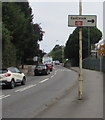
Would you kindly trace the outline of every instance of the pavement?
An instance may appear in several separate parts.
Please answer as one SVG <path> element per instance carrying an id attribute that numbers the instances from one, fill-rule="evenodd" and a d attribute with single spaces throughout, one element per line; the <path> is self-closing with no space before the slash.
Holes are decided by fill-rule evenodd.
<path id="1" fill-rule="evenodd" d="M 65 96 L 60 99 L 59 99 L 52 105 L 51 105 L 35 117 L 40 118 L 69 118 L 69 120 L 72 120 L 72 118 L 87 118 L 87 119 L 90 118 L 95 120 L 99 118 L 103 118 L 103 73 L 101 72 L 90 70 L 83 69 L 83 81 L 84 79 L 83 86 L 83 98 L 82 100 L 78 100 L 78 85 L 74 88 L 76 89 L 69 90 Z M 76 67 L 72 67 L 71 69 L 78 73 L 79 69 Z"/>

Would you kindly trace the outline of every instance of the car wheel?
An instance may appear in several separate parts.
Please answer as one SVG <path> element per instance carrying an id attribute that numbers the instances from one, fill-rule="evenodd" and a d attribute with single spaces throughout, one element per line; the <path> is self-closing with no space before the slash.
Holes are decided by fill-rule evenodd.
<path id="1" fill-rule="evenodd" d="M 34 76 L 38 76 L 38 73 L 34 73 Z"/>
<path id="2" fill-rule="evenodd" d="M 34 70 L 34 76 L 36 76 L 36 72 Z"/>
<path id="3" fill-rule="evenodd" d="M 11 80 L 9 87 L 12 89 L 15 87 L 15 83 L 14 80 Z"/>
<path id="4" fill-rule="evenodd" d="M 48 74 L 50 74 L 50 70 L 49 69 Z"/>
<path id="5" fill-rule="evenodd" d="M 47 71 L 46 74 L 47 76 L 49 73 L 49 71 Z"/>
<path id="6" fill-rule="evenodd" d="M 48 74 L 47 70 L 44 74 L 44 75 L 48 75 Z"/>
<path id="7" fill-rule="evenodd" d="M 21 85 L 25 85 L 26 84 L 26 80 L 25 76 L 22 80 Z"/>

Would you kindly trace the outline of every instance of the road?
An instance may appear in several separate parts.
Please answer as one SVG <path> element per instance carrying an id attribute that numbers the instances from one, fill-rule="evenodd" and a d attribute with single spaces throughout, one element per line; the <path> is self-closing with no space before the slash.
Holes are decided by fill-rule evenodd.
<path id="1" fill-rule="evenodd" d="M 54 102 L 61 97 L 66 94 L 67 90 L 71 90 L 76 87 L 77 82 L 78 74 L 75 72 L 65 68 L 61 66 L 54 66 L 54 70 L 48 75 L 39 76 L 35 76 L 31 75 L 32 76 L 27 76 L 27 81 L 26 85 L 22 86 L 19 85 L 17 86 L 13 89 L 3 89 L 2 92 L 2 96 L 0 96 L 0 100 L 2 100 L 2 117 L 5 118 L 32 118 L 36 116 L 42 111 L 49 107 L 49 106 L 53 105 Z"/>

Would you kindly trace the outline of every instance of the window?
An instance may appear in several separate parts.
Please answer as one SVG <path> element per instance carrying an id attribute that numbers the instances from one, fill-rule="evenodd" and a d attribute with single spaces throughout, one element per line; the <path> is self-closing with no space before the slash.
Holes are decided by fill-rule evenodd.
<path id="1" fill-rule="evenodd" d="M 19 73 L 21 71 L 16 68 L 14 68 L 16 73 Z"/>
<path id="2" fill-rule="evenodd" d="M 13 67 L 9 67 L 11 68 L 8 68 L 8 70 L 14 73 L 16 73 L 15 69 Z"/>
<path id="3" fill-rule="evenodd" d="M 8 70 L 6 69 L 0 69 L 0 74 L 2 74 L 8 72 Z"/>

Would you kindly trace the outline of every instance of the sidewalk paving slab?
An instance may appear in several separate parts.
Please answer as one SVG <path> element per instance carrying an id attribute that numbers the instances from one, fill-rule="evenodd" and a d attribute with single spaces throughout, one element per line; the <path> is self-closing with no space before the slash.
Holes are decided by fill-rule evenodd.
<path id="1" fill-rule="evenodd" d="M 49 107 L 35 117 L 40 118 L 103 118 L 103 74 L 101 72 L 90 70 L 83 69 L 84 87 L 83 96 L 83 100 L 78 100 L 78 86 L 67 94 L 65 97 L 60 100 L 56 102 L 56 104 L 50 107 Z M 77 71 L 78 71 L 78 68 L 71 68 L 74 69 Z"/>

